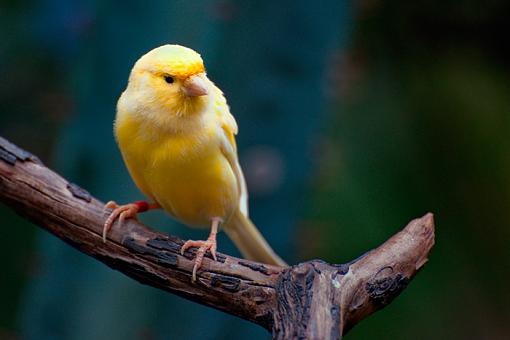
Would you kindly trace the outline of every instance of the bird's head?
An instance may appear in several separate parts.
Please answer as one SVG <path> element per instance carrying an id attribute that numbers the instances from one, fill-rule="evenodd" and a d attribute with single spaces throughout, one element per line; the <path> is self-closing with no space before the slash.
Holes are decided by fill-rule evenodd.
<path id="1" fill-rule="evenodd" d="M 193 50 L 179 45 L 164 45 L 150 51 L 138 60 L 132 70 L 127 91 L 131 99 L 135 100 L 138 111 L 144 111 L 151 115 L 159 115 L 162 120 L 169 116 L 176 117 L 183 117 L 199 113 L 207 106 L 207 98 L 212 89 L 212 84 L 206 76 L 203 60 L 199 54 Z"/>

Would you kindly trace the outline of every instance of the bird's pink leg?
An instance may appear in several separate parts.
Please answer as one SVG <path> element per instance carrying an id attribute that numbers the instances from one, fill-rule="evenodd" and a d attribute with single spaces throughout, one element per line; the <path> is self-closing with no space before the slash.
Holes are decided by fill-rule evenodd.
<path id="1" fill-rule="evenodd" d="M 223 222 L 221 218 L 216 217 L 212 219 L 211 230 L 209 237 L 206 241 L 200 240 L 187 240 L 181 248 L 181 254 L 183 255 L 186 250 L 191 247 L 199 247 L 196 253 L 195 261 L 192 273 L 192 281 L 195 282 L 196 280 L 196 271 L 200 268 L 205 254 L 209 250 L 214 260 L 217 260 L 216 253 L 217 246 L 216 237 L 220 223 Z"/>
<path id="2" fill-rule="evenodd" d="M 124 220 L 130 218 L 137 219 L 137 214 L 150 210 L 155 209 L 161 208 L 158 203 L 148 203 L 144 201 L 139 201 L 119 206 L 115 201 L 110 201 L 104 205 L 104 209 L 113 209 L 113 210 L 107 219 L 104 224 L 103 231 L 103 241 L 106 242 L 106 236 L 108 232 L 111 228 L 113 224 L 118 218 L 121 225 L 124 221 Z"/>

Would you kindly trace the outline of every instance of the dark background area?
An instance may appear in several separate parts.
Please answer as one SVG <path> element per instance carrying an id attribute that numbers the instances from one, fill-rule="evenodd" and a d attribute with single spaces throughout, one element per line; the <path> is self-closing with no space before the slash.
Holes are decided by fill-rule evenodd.
<path id="1" fill-rule="evenodd" d="M 436 245 L 426 267 L 394 303 L 352 329 L 348 339 L 504 339 L 510 337 L 510 249 L 510 47 L 506 35 L 510 6 L 502 1 L 326 1 L 313 5 L 305 1 L 281 1 L 276 4 L 257 1 L 132 1 L 38 1 L 3 1 L 0 8 L 0 135 L 37 154 L 44 162 L 103 200 L 126 202 L 141 198 L 125 170 L 111 132 L 116 100 L 125 86 L 131 66 L 141 54 L 164 43 L 179 43 L 196 49 L 203 55 L 210 78 L 223 89 L 240 126 L 239 141 L 241 162 L 247 177 L 252 218 L 276 250 L 291 263 L 314 258 L 342 264 L 381 243 L 412 219 L 432 210 L 437 218 Z M 0 204 L 0 257 L 4 266 L 0 278 L 0 339 L 65 339 L 270 338 L 261 328 L 137 283 L 83 255 L 12 213 L 8 208 Z M 152 227 L 184 237 L 203 238 L 208 232 L 188 230 L 161 213 L 149 213 L 141 219 Z M 238 254 L 224 235 L 219 238 L 219 251 Z"/>

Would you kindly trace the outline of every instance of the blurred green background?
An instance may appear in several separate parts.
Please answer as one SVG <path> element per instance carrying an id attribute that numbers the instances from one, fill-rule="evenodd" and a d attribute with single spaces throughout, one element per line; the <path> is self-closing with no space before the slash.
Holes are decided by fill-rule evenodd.
<path id="1" fill-rule="evenodd" d="M 41 157 L 48 164 L 101 199 L 125 202 L 141 198 L 124 168 L 111 133 L 116 101 L 138 56 L 163 43 L 179 43 L 197 49 L 204 57 L 210 78 L 222 88 L 240 125 L 239 143 L 241 161 L 249 183 L 251 216 L 276 250 L 292 263 L 317 257 L 333 263 L 347 262 L 384 241 L 412 219 L 432 210 L 436 215 L 437 241 L 427 266 L 394 303 L 352 329 L 348 339 L 506 339 L 510 337 L 510 214 L 510 45 L 504 33 L 509 27 L 510 3 L 502 1 L 328 1 L 312 4 L 306 1 L 273 2 L 220 0 L 135 2 L 46 0 L 42 1 L 3 1 L 0 5 L 0 134 Z M 3 270 L 0 276 L 0 339 L 190 339 L 270 338 L 267 333 L 257 326 L 141 285 L 87 257 L 13 214 L 7 207 L 0 205 Z M 205 237 L 206 232 L 188 230 L 159 212 L 141 217 L 148 225 L 185 237 Z M 219 240 L 219 251 L 238 254 L 224 235 Z"/>

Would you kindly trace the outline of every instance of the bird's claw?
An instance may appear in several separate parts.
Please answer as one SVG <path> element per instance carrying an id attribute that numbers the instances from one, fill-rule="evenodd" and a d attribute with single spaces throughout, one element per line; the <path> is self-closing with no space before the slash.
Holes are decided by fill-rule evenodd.
<path id="1" fill-rule="evenodd" d="M 113 209 L 109 216 L 105 222 L 103 228 L 103 242 L 106 242 L 106 236 L 108 232 L 111 228 L 115 221 L 115 220 L 119 219 L 119 223 L 122 224 L 126 219 L 131 218 L 136 219 L 139 208 L 136 204 L 128 204 L 119 206 L 115 201 L 110 201 L 104 205 L 104 209 L 105 213 L 107 209 Z"/>
<path id="2" fill-rule="evenodd" d="M 106 203 L 103 208 L 103 212 L 105 212 L 110 209 L 114 209 L 118 207 L 118 204 L 114 201 L 110 201 Z"/>
<path id="3" fill-rule="evenodd" d="M 196 276 L 197 270 L 201 267 L 203 259 L 207 251 L 209 250 L 214 260 L 217 261 L 216 251 L 217 245 L 215 238 L 210 238 L 206 241 L 200 240 L 189 240 L 185 242 L 180 251 L 182 256 L 186 250 L 192 247 L 198 247 L 198 250 L 196 252 L 195 262 L 193 267 L 192 276 L 192 282 L 196 282 Z"/>

